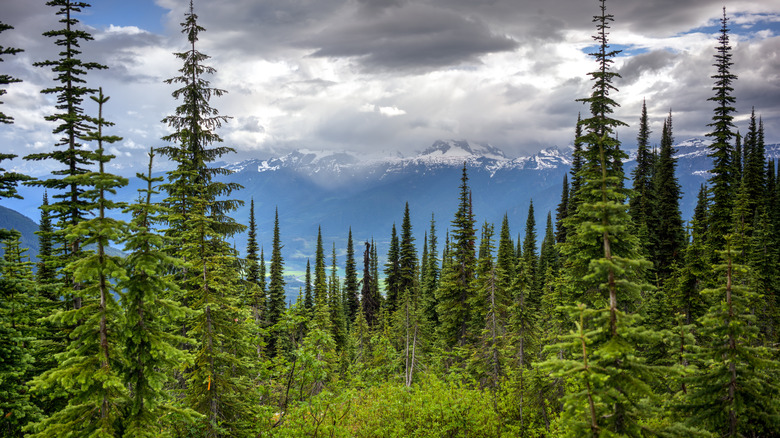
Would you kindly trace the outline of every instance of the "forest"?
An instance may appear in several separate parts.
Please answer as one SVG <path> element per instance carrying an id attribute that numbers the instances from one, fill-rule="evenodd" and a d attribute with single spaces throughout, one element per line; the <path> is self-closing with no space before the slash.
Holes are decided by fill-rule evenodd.
<path id="1" fill-rule="evenodd" d="M 626 123 L 612 117 L 618 105 L 609 35 L 614 19 L 601 0 L 594 18 L 592 93 L 579 99 L 588 111 L 571 124 L 575 150 L 572 171 L 563 179 L 558 209 L 547 214 L 545 236 L 536 236 L 537 217 L 531 204 L 522 240 L 507 224 L 476 223 L 466 166 L 460 179 L 456 213 L 443 225 L 431 217 L 430 228 L 414 237 L 407 203 L 400 231 L 393 226 L 384 264 L 374 242 L 354 242 L 349 228 L 343 278 L 338 277 L 335 243 L 331 248 L 320 238 L 296 303 L 287 303 L 278 211 L 269 258 L 258 242 L 254 202 L 241 194 L 241 185 L 220 181 L 230 171 L 214 163 L 234 152 L 217 133 L 228 118 L 211 105 L 227 91 L 212 87 L 208 79 L 215 71 L 197 45 L 203 34 L 192 0 L 181 25 L 183 51 L 175 54 L 182 67 L 170 80 L 177 109 L 161 121 L 171 129 L 164 146 L 149 151 L 148 171 L 135 176 L 146 183 L 133 204 L 111 199 L 129 180 L 106 171 L 114 123 L 102 117 L 110 97 L 89 85 L 88 71 L 109 67 L 88 60 L 90 36 L 73 16 L 90 5 L 70 0 L 50 0 L 61 27 L 46 33 L 61 50 L 59 58 L 34 64 L 57 73 L 55 83 L 40 92 L 56 97 L 57 112 L 48 116 L 61 140 L 50 151 L 30 154 L 24 160 L 57 162 L 59 169 L 43 180 L 0 168 L 0 199 L 16 198 L 19 183 L 41 188 L 39 262 L 30 262 L 15 230 L 0 230 L 5 254 L 0 264 L 0 435 L 7 437 L 213 437 L 305 436 L 374 437 L 613 437 L 780 437 L 780 311 L 780 169 L 765 154 L 763 121 L 753 111 L 744 137 L 736 129 L 729 19 L 724 8 L 713 63 L 709 154 L 713 163 L 708 183 L 700 188 L 694 216 L 687 224 L 680 213 L 671 110 L 666 118 L 659 148 L 650 148 L 647 109 L 640 115 L 636 169 L 626 176 L 622 165 L 628 158 L 615 132 Z M 251 204 L 249 224 L 237 223 L 230 214 L 245 201 Z M 154 156 L 175 161 L 175 169 L 155 177 Z M 227 239 L 248 229 L 243 258 Z M 0 46 L 0 56 L 13 56 L 23 49 Z M 22 80 L 0 74 L 3 88 Z M 0 111 L 0 122 L 12 126 L 14 118 Z M 0 22 L 0 33 L 14 28 Z"/>

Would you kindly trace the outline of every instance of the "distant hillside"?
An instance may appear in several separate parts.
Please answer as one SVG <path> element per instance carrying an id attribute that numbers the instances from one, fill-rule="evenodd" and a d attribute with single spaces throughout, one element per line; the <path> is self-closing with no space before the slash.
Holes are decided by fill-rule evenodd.
<path id="1" fill-rule="evenodd" d="M 0 228 L 17 230 L 22 234 L 21 241 L 22 248 L 29 248 L 25 254 L 29 256 L 31 261 L 36 261 L 39 248 L 38 236 L 34 234 L 38 229 L 38 224 L 31 219 L 15 211 L 0 205 Z M 3 254 L 3 248 L 0 244 L 0 254 Z"/>

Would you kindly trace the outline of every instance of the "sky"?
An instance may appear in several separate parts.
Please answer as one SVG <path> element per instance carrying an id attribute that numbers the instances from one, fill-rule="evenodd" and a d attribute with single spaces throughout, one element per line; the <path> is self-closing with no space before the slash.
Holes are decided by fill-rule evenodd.
<path id="1" fill-rule="evenodd" d="M 577 114 L 589 109 L 575 99 L 589 96 L 592 84 L 587 73 L 595 69 L 592 17 L 600 11 L 596 0 L 195 0 L 195 13 L 204 29 L 197 46 L 217 72 L 205 78 L 228 93 L 212 100 L 212 106 L 232 119 L 217 132 L 238 153 L 224 158 L 228 161 L 277 156 L 296 149 L 351 151 L 364 156 L 413 155 L 440 139 L 462 139 L 493 144 L 511 156 L 527 156 L 549 146 L 566 147 L 572 143 Z M 676 140 L 704 136 L 713 117 L 713 59 L 724 5 L 730 21 L 737 124 L 744 132 L 752 107 L 763 118 L 768 142 L 780 142 L 780 0 L 742 0 L 723 3 L 709 0 L 614 0 L 606 4 L 614 18 L 608 39 L 613 48 L 624 49 L 612 66 L 623 77 L 615 81 L 616 118 L 629 124 L 618 132 L 626 148 L 634 148 L 642 102 L 646 101 L 651 124 L 651 144 L 659 143 L 662 122 L 672 110 Z M 108 131 L 124 138 L 109 150 L 118 157 L 110 165 L 119 174 L 144 169 L 148 148 L 166 145 L 160 138 L 171 131 L 161 122 L 179 103 L 170 95 L 176 87 L 163 81 L 176 75 L 181 64 L 173 54 L 188 48 L 180 26 L 190 2 L 183 0 L 95 0 L 76 17 L 95 40 L 81 43 L 81 60 L 104 63 L 109 69 L 86 74 L 87 84 L 112 97 L 103 110 L 105 118 L 117 124 Z M 20 155 L 51 151 L 58 137 L 51 132 L 56 125 L 43 118 L 55 112 L 55 96 L 39 93 L 54 84 L 54 72 L 31 64 L 58 57 L 54 40 L 41 34 L 60 27 L 56 10 L 41 0 L 3 0 L 1 21 L 16 28 L 0 33 L 0 46 L 25 49 L 20 55 L 3 57 L 0 70 L 24 81 L 9 85 L 0 110 L 16 119 L 14 125 L 0 126 L 3 150 Z M 2 166 L 38 176 L 57 168 L 55 164 L 16 160 Z M 85 112 L 95 115 L 98 105 L 85 99 Z"/>

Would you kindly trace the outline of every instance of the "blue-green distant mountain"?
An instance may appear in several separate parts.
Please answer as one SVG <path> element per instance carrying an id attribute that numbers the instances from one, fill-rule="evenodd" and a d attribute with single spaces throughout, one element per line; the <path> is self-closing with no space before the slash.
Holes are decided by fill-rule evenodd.
<path id="1" fill-rule="evenodd" d="M 38 229 L 38 224 L 31 219 L 15 211 L 0 205 L 0 228 L 19 231 L 21 234 L 21 247 L 29 249 L 25 254 L 33 261 L 37 260 L 38 249 L 39 247 L 38 236 L 34 234 Z M 0 244 L 0 254 L 3 254 L 3 248 Z"/>
<path id="2" fill-rule="evenodd" d="M 538 238 L 542 239 L 548 211 L 554 213 L 560 199 L 563 176 L 571 169 L 571 149 L 548 148 L 532 156 L 512 159 L 496 148 L 485 144 L 452 140 L 438 141 L 414 157 L 398 157 L 370 159 L 343 152 L 296 151 L 280 157 L 221 165 L 234 171 L 227 179 L 240 183 L 244 188 L 233 196 L 246 202 L 234 215 L 238 222 L 247 224 L 249 215 L 249 199 L 255 200 L 260 242 L 266 250 L 266 260 L 270 255 L 274 210 L 278 207 L 289 296 L 291 300 L 302 285 L 300 280 L 308 258 L 313 260 L 318 226 L 322 227 L 325 251 L 330 264 L 331 244 L 336 243 L 337 264 L 343 267 L 348 231 L 352 229 L 358 263 L 361 271 L 363 242 L 373 238 L 378 244 L 380 259 L 385 258 L 393 222 L 400 228 L 405 202 L 409 202 L 416 247 L 421 251 L 425 232 L 429 229 L 431 214 L 435 215 L 439 252 L 443 247 L 445 236 L 457 208 L 461 174 L 464 162 L 468 170 L 474 212 L 480 225 L 486 221 L 495 224 L 497 235 L 504 213 L 508 215 L 513 236 L 523 234 L 530 200 L 534 202 Z M 677 144 L 678 174 L 684 195 L 680 203 L 684 219 L 690 218 L 700 185 L 706 183 L 711 165 L 706 140 L 692 139 Z M 29 215 L 36 215 L 41 196 L 25 188 L 26 201 L 3 200 L 8 206 Z M 129 186 L 118 193 L 118 200 L 130 202 L 135 199 L 140 182 L 133 177 Z M 230 238 L 236 249 L 244 253 L 247 237 L 243 234 Z M 37 247 L 37 239 L 32 233 L 27 219 L 26 243 L 32 248 Z M 780 158 L 780 145 L 767 146 L 768 157 Z M 625 172 L 628 179 L 636 162 L 630 159 L 625 162 Z"/>

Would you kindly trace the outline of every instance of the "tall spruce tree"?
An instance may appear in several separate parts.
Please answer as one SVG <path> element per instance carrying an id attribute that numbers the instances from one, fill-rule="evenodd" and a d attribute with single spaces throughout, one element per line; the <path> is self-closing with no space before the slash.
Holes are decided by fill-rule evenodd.
<path id="1" fill-rule="evenodd" d="M 735 110 L 734 105 L 736 99 L 733 95 L 733 83 L 738 77 L 730 71 L 733 64 L 729 36 L 728 19 L 724 6 L 721 26 L 714 66 L 717 71 L 712 77 L 715 81 L 713 89 L 715 95 L 708 99 L 716 104 L 712 121 L 708 126 L 712 128 L 711 132 L 706 135 L 714 140 L 709 147 L 709 155 L 713 160 L 713 167 L 710 172 L 712 176 L 709 179 L 712 196 L 709 217 L 709 229 L 708 242 L 712 252 L 723 248 L 724 237 L 731 229 L 731 219 L 732 199 L 739 182 L 738 176 L 734 175 L 733 166 L 734 146 L 730 143 L 734 136 L 735 126 L 733 122 Z"/>
<path id="2" fill-rule="evenodd" d="M 98 163 L 98 171 L 79 174 L 68 177 L 75 186 L 94 188 L 81 194 L 96 210 L 96 217 L 70 226 L 66 229 L 66 240 L 95 245 L 96 251 L 72 261 L 64 268 L 80 287 L 73 292 L 80 300 L 81 306 L 52 315 L 50 319 L 73 327 L 67 349 L 57 357 L 59 366 L 36 378 L 34 385 L 38 391 L 46 391 L 60 384 L 70 394 L 67 406 L 34 425 L 35 436 L 65 436 L 74 435 L 97 436 L 113 436 L 122 428 L 123 410 L 127 395 L 120 372 L 125 358 L 122 349 L 123 313 L 116 298 L 120 293 L 115 284 L 126 276 L 121 257 L 106 254 L 110 242 L 123 239 L 127 231 L 127 224 L 107 216 L 107 212 L 122 206 L 107 198 L 107 194 L 115 194 L 117 188 L 127 185 L 127 179 L 106 173 L 103 166 L 114 157 L 105 154 L 104 143 L 109 144 L 118 141 L 120 137 L 103 135 L 103 127 L 113 125 L 102 118 L 103 106 L 109 100 L 100 89 L 97 97 L 91 96 L 98 104 L 98 116 L 88 120 L 98 128 L 84 136 L 84 141 L 96 141 L 97 149 L 91 158 Z"/>
<path id="3" fill-rule="evenodd" d="M 60 29 L 44 32 L 44 36 L 56 39 L 55 44 L 61 48 L 59 59 L 42 61 L 33 64 L 39 67 L 49 67 L 57 75 L 56 79 L 59 84 L 42 90 L 42 94 L 53 94 L 57 96 L 56 113 L 45 117 L 47 121 L 59 123 L 52 132 L 62 136 L 54 146 L 65 150 L 31 154 L 23 158 L 34 161 L 57 160 L 64 168 L 51 172 L 56 177 L 35 181 L 30 181 L 29 184 L 44 187 L 55 191 L 52 204 L 49 208 L 52 218 L 60 229 L 70 226 L 74 226 L 86 219 L 90 201 L 83 195 L 89 187 L 79 186 L 79 183 L 88 183 L 92 180 L 75 177 L 88 172 L 88 166 L 95 163 L 94 154 L 80 141 L 93 127 L 82 106 L 84 97 L 98 90 L 87 87 L 84 76 L 91 70 L 106 69 L 104 65 L 94 62 L 85 62 L 79 59 L 81 42 L 93 41 L 91 34 L 79 28 L 79 21 L 73 16 L 90 6 L 88 3 L 68 0 L 51 0 L 45 4 L 57 8 L 56 14 L 62 18 L 58 21 L 64 26 Z M 76 258 L 81 249 L 81 242 L 77 239 L 68 242 L 61 247 L 60 266 Z"/>
<path id="4" fill-rule="evenodd" d="M 272 249 L 272 253 L 270 262 L 267 310 L 267 321 L 270 326 L 274 326 L 282 320 L 286 305 L 285 298 L 284 261 L 281 252 L 282 247 L 280 235 L 278 212 L 278 208 L 275 213 Z M 277 331 L 268 344 L 271 355 L 276 355 L 276 350 L 278 337 L 282 333 Z"/>
<path id="5" fill-rule="evenodd" d="M 191 359 L 179 346 L 192 342 L 173 332 L 175 326 L 169 323 L 183 317 L 189 312 L 179 303 L 166 297 L 179 287 L 165 272 L 172 266 L 176 266 L 179 262 L 165 252 L 164 238 L 154 232 L 154 226 L 165 212 L 164 206 L 152 203 L 152 196 L 160 193 L 154 190 L 154 184 L 163 181 L 163 177 L 152 177 L 152 165 L 154 154 L 150 151 L 147 175 L 136 173 L 137 177 L 146 183 L 146 189 L 139 189 L 140 200 L 126 209 L 133 217 L 128 234 L 124 237 L 125 267 L 127 276 L 119 281 L 118 288 L 124 291 L 121 300 L 125 310 L 124 331 L 124 353 L 126 361 L 122 372 L 125 384 L 129 389 L 129 402 L 124 415 L 124 436 L 136 438 L 161 436 L 173 425 L 167 423 L 173 418 L 195 420 L 193 411 L 176 409 L 174 399 L 166 388 L 170 378 L 169 370 L 177 368 Z M 170 413 L 181 414 L 171 418 Z"/>
<path id="6" fill-rule="evenodd" d="M 344 294 L 346 298 L 346 319 L 349 326 L 353 323 L 360 307 L 360 301 L 358 293 L 358 283 L 353 240 L 351 227 L 350 226 L 347 241 L 347 247 L 345 267 Z"/>
<path id="7" fill-rule="evenodd" d="M 638 235 L 646 247 L 652 250 L 653 242 L 651 229 L 654 225 L 653 214 L 655 194 L 653 184 L 653 155 L 648 146 L 650 132 L 646 103 L 643 99 L 639 131 L 637 138 L 637 148 L 636 167 L 632 170 L 633 182 L 633 193 L 629 201 L 629 211 L 637 229 Z"/>
<path id="8" fill-rule="evenodd" d="M 181 84 L 171 95 L 181 102 L 173 114 L 162 119 L 173 132 L 162 139 L 173 144 L 159 148 L 160 153 L 176 163 L 176 169 L 168 172 L 167 181 L 163 186 L 167 193 L 166 235 L 171 253 L 186 262 L 175 274 L 182 293 L 178 298 L 188 307 L 196 311 L 187 322 L 188 335 L 196 341 L 193 347 L 194 364 L 184 372 L 186 387 L 183 403 L 204 416 L 205 420 L 198 424 L 199 433 L 209 436 L 242 433 L 252 426 L 253 396 L 248 392 L 247 361 L 254 354 L 249 342 L 248 313 L 239 306 L 240 291 L 236 252 L 225 240 L 245 228 L 230 217 L 230 213 L 244 202 L 229 198 L 233 191 L 240 188 L 240 184 L 215 181 L 215 177 L 232 173 L 226 168 L 209 166 L 217 159 L 235 150 L 229 147 L 214 145 L 223 141 L 216 132 L 228 119 L 211 106 L 211 98 L 223 95 L 226 91 L 211 87 L 206 75 L 215 73 L 215 69 L 205 64 L 209 57 L 196 49 L 199 36 L 205 29 L 199 25 L 191 2 L 181 26 L 189 44 L 188 50 L 174 54 L 183 63 L 178 75 L 165 81 L 169 84 Z"/>
<path id="9" fill-rule="evenodd" d="M 679 203 L 682 196 L 678 179 L 675 173 L 677 160 L 674 156 L 672 129 L 672 116 L 671 111 L 663 126 L 661 142 L 653 180 L 654 184 L 655 199 L 653 211 L 651 215 L 654 224 L 651 228 L 654 232 L 652 254 L 655 271 L 661 281 L 663 281 L 671 276 L 675 268 L 682 260 L 682 251 L 686 243 L 686 239 Z"/>
<path id="10" fill-rule="evenodd" d="M 471 206 L 470 192 L 468 181 L 467 169 L 464 163 L 462 173 L 458 208 L 452 223 L 452 237 L 448 250 L 449 259 L 442 268 L 440 285 L 437 291 L 437 312 L 439 317 L 438 338 L 447 348 L 464 345 L 466 339 L 468 324 L 471 319 L 471 310 L 468 305 L 469 298 L 474 294 L 473 287 L 473 282 L 476 266 L 476 251 L 475 246 L 476 232 L 474 227 L 475 221 Z"/>
<path id="11" fill-rule="evenodd" d="M 10 84 L 15 83 L 22 82 L 21 79 L 2 73 L 0 73 L 0 98 L 8 92 L 4 87 Z M 7 55 L 15 55 L 18 53 L 23 52 L 23 49 L 11 47 L 5 47 L 0 45 L 0 62 L 3 62 L 2 56 Z M 0 110 L 0 123 L 5 124 L 12 124 L 14 119 L 13 117 L 7 115 Z M 14 27 L 0 21 L 0 33 L 5 32 L 3 31 L 14 29 Z M 1 105 L 4 102 L 0 102 Z"/>
<path id="12" fill-rule="evenodd" d="M 419 294 L 417 278 L 418 264 L 417 252 L 414 243 L 415 239 L 413 235 L 408 203 L 408 201 L 405 205 L 402 223 L 398 257 L 398 290 L 402 292 L 408 290 L 409 295 L 415 305 Z"/>
<path id="13" fill-rule="evenodd" d="M 567 232 L 564 223 L 565 220 L 568 215 L 569 207 L 569 201 L 570 197 L 569 192 L 568 175 L 564 174 L 561 199 L 556 210 L 556 230 L 555 234 L 557 243 L 561 243 L 565 242 Z"/>
<path id="14" fill-rule="evenodd" d="M 391 234 L 390 246 L 388 251 L 387 260 L 384 271 L 385 275 L 385 302 L 389 313 L 393 313 L 396 310 L 400 296 L 402 292 L 400 288 L 400 245 L 397 234 L 395 224 L 393 224 Z"/>

